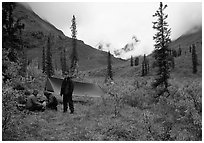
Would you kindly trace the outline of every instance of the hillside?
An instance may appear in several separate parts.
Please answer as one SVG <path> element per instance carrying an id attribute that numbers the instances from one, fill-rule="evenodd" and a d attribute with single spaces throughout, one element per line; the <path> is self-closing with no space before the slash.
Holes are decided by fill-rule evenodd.
<path id="1" fill-rule="evenodd" d="M 77 42 L 79 58 L 79 65 L 81 70 L 85 70 L 78 78 L 74 78 L 74 84 L 73 95 L 68 98 L 73 100 L 74 108 L 74 113 L 64 112 L 63 97 L 59 95 L 60 85 L 60 80 L 50 78 L 51 84 L 45 84 L 49 77 L 33 64 L 41 64 L 42 47 L 46 46 L 47 36 L 50 32 L 53 34 L 52 43 L 53 63 L 55 68 L 60 68 L 59 57 L 59 52 L 66 47 L 68 54 L 71 50 L 71 39 L 65 35 L 51 24 L 43 20 L 28 8 L 18 5 L 15 11 L 15 17 L 19 18 L 23 16 L 22 21 L 25 25 L 22 35 L 27 52 L 29 60 L 35 60 L 25 69 L 20 60 L 24 58 L 13 48 L 21 46 L 19 42 L 14 39 L 12 33 L 4 31 L 7 23 L 12 24 L 12 19 L 5 20 L 13 3 L 2 3 L 3 12 L 2 21 L 3 28 L 2 37 L 2 123 L 2 140 L 5 141 L 202 141 L 202 34 L 202 29 L 192 32 L 184 34 L 180 37 L 171 43 L 170 48 L 175 50 L 182 49 L 181 56 L 175 56 L 175 68 L 171 69 L 170 78 L 168 81 L 168 93 L 160 87 L 156 89 L 152 88 L 152 84 L 155 80 L 155 75 L 156 69 L 151 65 L 154 61 L 153 54 L 146 56 L 150 63 L 150 73 L 146 76 L 141 76 L 141 64 L 143 60 L 143 56 L 139 56 L 139 65 L 131 67 L 130 61 L 126 61 L 112 57 L 112 61 L 113 81 L 104 82 L 105 76 L 107 71 L 106 62 L 107 53 L 95 49 L 85 44 L 79 40 Z M 196 44 L 196 48 L 198 60 L 198 73 L 192 74 L 192 56 L 189 47 L 192 44 Z M 46 89 L 48 91 L 47 85 L 51 85 L 56 92 L 50 92 L 58 99 L 54 100 L 48 97 L 44 97 Z M 26 108 L 30 100 L 39 101 L 30 108 L 42 105 L 40 111 L 32 111 Z M 55 110 L 49 107 L 57 100 L 59 105 L 54 104 Z M 60 72 L 56 71 L 56 76 L 61 76 Z M 38 91 L 35 100 L 34 90 Z M 19 34 L 16 30 L 14 34 Z M 7 40 L 8 35 L 10 36 Z"/>
<path id="2" fill-rule="evenodd" d="M 25 28 L 22 32 L 22 37 L 24 42 L 24 46 L 25 44 L 27 48 L 27 54 L 29 61 L 35 60 L 38 61 L 39 66 L 42 67 L 41 65 L 42 57 L 42 47 L 45 46 L 46 48 L 47 40 L 47 35 L 52 32 L 53 38 L 51 41 L 53 41 L 52 45 L 53 63 L 55 68 L 57 69 L 61 69 L 60 62 L 60 51 L 65 48 L 66 48 L 67 54 L 67 59 L 69 59 L 69 56 L 71 52 L 72 47 L 71 44 L 72 39 L 68 37 L 63 34 L 63 32 L 58 29 L 53 25 L 46 21 L 41 18 L 30 9 L 26 7 L 19 3 L 17 3 L 17 6 L 14 11 L 14 17 L 22 19 L 21 20 L 21 22 L 25 24 Z M 102 51 L 100 51 L 86 44 L 82 41 L 81 40 L 77 40 L 77 50 L 79 57 L 79 70 L 88 70 L 100 67 L 106 66 L 107 62 L 107 53 Z M 112 60 L 113 64 L 122 63 L 124 62 L 124 60 L 116 58 L 112 56 Z"/>
<path id="3" fill-rule="evenodd" d="M 198 28 L 197 27 L 196 31 L 192 32 L 189 32 L 193 30 L 192 29 L 188 32 L 182 35 L 171 43 L 170 46 L 171 47 L 175 48 L 173 49 L 178 49 L 180 44 L 180 48 L 185 50 L 186 49 L 188 51 L 189 46 L 193 44 L 193 43 L 199 46 L 198 51 L 199 49 L 199 53 L 202 48 L 200 48 L 200 46 L 202 43 L 202 27 Z"/>
<path id="4" fill-rule="evenodd" d="M 202 28 L 197 31 L 193 33 L 189 34 L 187 33 L 181 36 L 170 44 L 170 49 L 178 50 L 179 46 L 182 50 L 182 54 L 178 57 L 175 57 L 175 67 L 176 68 L 171 71 L 171 77 L 189 77 L 193 76 L 192 71 L 192 56 L 189 50 L 189 46 L 193 44 L 196 44 L 196 50 L 198 61 L 198 72 L 195 76 L 201 77 L 202 75 Z M 143 56 L 139 56 L 139 66 L 135 67 L 136 66 L 132 67 L 130 65 L 130 61 L 126 61 L 126 62 L 119 65 L 113 66 L 113 74 L 116 78 L 119 77 L 129 77 L 131 78 L 135 76 L 140 76 L 141 74 L 141 68 L 142 70 L 141 64 L 143 60 Z M 94 76 L 104 76 L 106 72 L 106 68 L 101 68 L 95 70 L 89 71 L 89 75 Z M 149 59 L 150 63 L 150 71 L 149 75 L 151 76 L 155 73 L 155 69 L 152 68 L 152 64 L 154 60 L 154 59 L 151 54 L 146 57 Z"/>
<path id="5" fill-rule="evenodd" d="M 197 45 L 196 46 L 196 50 L 198 62 L 198 71 L 197 75 L 201 77 L 202 77 L 202 28 L 201 28 L 196 31 L 197 32 L 191 33 L 187 33 L 181 36 L 170 44 L 170 48 L 177 50 L 178 50 L 179 46 L 181 48 L 182 52 L 181 56 L 175 58 L 175 63 L 176 67 L 173 72 L 177 74 L 174 75 L 181 76 L 188 76 L 192 75 L 192 54 L 189 49 L 189 47 L 193 44 Z"/>

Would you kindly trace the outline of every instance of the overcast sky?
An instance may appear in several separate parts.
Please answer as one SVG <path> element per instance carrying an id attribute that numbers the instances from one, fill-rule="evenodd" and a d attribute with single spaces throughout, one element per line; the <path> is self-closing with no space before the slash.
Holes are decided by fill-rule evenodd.
<path id="1" fill-rule="evenodd" d="M 96 47 L 99 42 L 106 43 L 110 43 L 109 48 L 111 52 L 116 49 L 120 49 L 124 47 L 127 43 L 132 43 L 133 41 L 132 37 L 136 36 L 140 43 L 134 45 L 135 50 L 121 56 L 124 58 L 128 58 L 132 55 L 147 54 L 151 53 L 154 48 L 153 46 L 154 42 L 153 40 L 153 36 L 155 32 L 152 27 L 153 26 L 152 22 L 156 20 L 151 16 L 155 13 L 159 6 L 159 2 L 145 2 L 141 3 L 137 2 L 127 2 L 129 3 L 121 2 L 107 2 L 105 3 L 93 2 L 37 2 L 31 3 L 29 2 L 28 4 L 33 10 L 36 13 L 42 18 L 47 20 L 59 29 L 62 30 L 65 35 L 71 37 L 71 31 L 70 29 L 72 16 L 75 15 L 77 24 L 77 39 L 83 40 L 87 44 Z M 167 21 L 168 21 L 169 26 L 172 30 L 171 38 L 175 39 L 195 26 L 202 25 L 202 3 L 196 2 L 198 3 L 182 2 L 183 3 L 174 2 L 176 3 L 166 2 L 168 6 L 165 11 L 169 16 Z"/>

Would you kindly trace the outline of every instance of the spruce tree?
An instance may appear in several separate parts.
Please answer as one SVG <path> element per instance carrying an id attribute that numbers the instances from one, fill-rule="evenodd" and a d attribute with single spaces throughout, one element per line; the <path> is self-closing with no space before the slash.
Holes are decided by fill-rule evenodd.
<path id="1" fill-rule="evenodd" d="M 17 25 L 16 27 L 17 21 L 16 23 L 13 17 L 13 10 L 15 9 L 16 5 L 16 3 L 12 2 L 3 2 L 2 5 L 2 39 L 3 43 L 2 47 L 5 48 L 9 48 L 4 46 L 6 45 L 3 44 L 10 44 L 8 43 L 14 44 L 14 41 L 18 39 L 15 33 L 17 32 Z M 13 47 L 16 48 L 18 47 Z M 19 46 L 18 48 L 20 48 Z"/>
<path id="2" fill-rule="evenodd" d="M 172 58 L 172 69 L 176 68 L 175 67 L 175 60 L 173 56 L 171 56 Z"/>
<path id="3" fill-rule="evenodd" d="M 26 76 L 27 68 L 27 49 L 25 45 L 24 44 L 22 36 L 22 29 L 24 29 L 24 24 L 20 23 L 20 21 L 18 18 L 17 23 L 18 27 L 19 27 L 18 31 L 19 31 L 20 38 L 19 39 L 19 43 L 21 47 L 20 49 L 22 50 L 21 54 L 20 57 L 21 55 L 21 59 L 22 63 L 21 61 L 22 65 L 21 63 L 20 75 L 24 77 Z"/>
<path id="4" fill-rule="evenodd" d="M 149 62 L 149 60 L 146 60 L 146 65 L 147 69 L 146 67 L 146 73 L 148 74 L 150 69 Z"/>
<path id="5" fill-rule="evenodd" d="M 113 80 L 112 68 L 111 61 L 111 55 L 109 50 L 107 58 L 108 65 L 107 66 L 107 75 L 106 79 L 110 79 Z"/>
<path id="6" fill-rule="evenodd" d="M 142 63 L 142 75 L 140 76 L 145 76 L 145 66 L 143 61 Z"/>
<path id="7" fill-rule="evenodd" d="M 133 66 L 133 57 L 131 56 L 130 62 L 130 66 Z"/>
<path id="8" fill-rule="evenodd" d="M 63 51 L 61 51 L 60 54 L 60 59 L 61 67 L 62 75 L 64 75 L 64 70 L 63 57 Z"/>
<path id="9" fill-rule="evenodd" d="M 139 64 L 139 57 L 136 57 L 135 60 L 135 66 L 138 66 Z"/>
<path id="10" fill-rule="evenodd" d="M 60 59 L 61 63 L 62 75 L 66 75 L 64 74 L 69 71 L 68 70 L 66 59 L 67 61 L 66 56 L 66 52 L 65 47 L 61 52 Z"/>
<path id="11" fill-rule="evenodd" d="M 66 49 L 64 47 L 63 56 L 63 60 L 64 68 L 64 72 L 69 72 L 68 68 L 69 70 L 68 65 L 68 64 L 66 56 Z"/>
<path id="12" fill-rule="evenodd" d="M 192 47 L 192 61 L 193 69 L 193 73 L 196 74 L 197 72 L 197 57 L 195 44 L 193 44 Z"/>
<path id="13" fill-rule="evenodd" d="M 18 63 L 24 60 L 21 58 L 24 57 L 22 54 L 23 49 L 22 51 L 23 46 L 21 37 L 19 35 L 19 31 L 21 34 L 21 29 L 24 29 L 24 24 L 20 23 L 20 19 L 18 19 L 16 20 L 13 16 L 13 12 L 16 6 L 16 3 L 12 2 L 2 2 L 2 71 L 4 75 L 7 75 L 6 71 L 7 71 L 10 62 L 13 62 Z M 25 65 L 22 63 L 19 63 L 23 66 Z M 10 76 L 9 74 L 8 76 Z"/>
<path id="14" fill-rule="evenodd" d="M 142 65 L 142 76 L 145 76 L 147 73 L 146 58 L 146 55 L 144 54 Z"/>
<path id="15" fill-rule="evenodd" d="M 73 75 L 76 70 L 78 62 L 79 58 L 78 60 L 77 47 L 77 40 L 76 36 L 77 32 L 76 27 L 76 20 L 74 15 L 73 15 L 71 28 L 72 36 L 71 34 L 72 38 L 72 52 L 70 57 L 71 59 L 71 68 L 70 66 L 71 70 L 71 74 Z"/>
<path id="16" fill-rule="evenodd" d="M 54 73 L 52 62 L 52 58 L 51 47 L 51 34 L 48 36 L 47 47 L 46 62 L 46 73 L 48 77 L 50 77 L 55 74 Z"/>
<path id="17" fill-rule="evenodd" d="M 173 56 L 175 57 L 179 56 L 178 55 L 176 50 L 173 50 Z"/>
<path id="18" fill-rule="evenodd" d="M 180 45 L 179 44 L 178 55 L 179 56 L 181 56 L 182 52 L 181 47 L 180 49 Z"/>
<path id="19" fill-rule="evenodd" d="M 42 72 L 45 73 L 46 73 L 46 58 L 45 51 L 45 47 L 43 45 L 42 54 Z"/>
<path id="20" fill-rule="evenodd" d="M 170 37 L 171 29 L 169 29 L 166 20 L 168 16 L 168 15 L 164 13 L 165 8 L 166 10 L 167 5 L 164 5 L 164 7 L 162 2 L 160 2 L 160 4 L 159 8 L 153 16 L 153 17 L 157 17 L 157 21 L 153 22 L 153 30 L 154 28 L 157 32 L 153 37 L 153 38 L 155 41 L 154 47 L 155 47 L 154 53 L 154 57 L 157 63 L 158 67 L 157 76 L 154 83 L 153 82 L 153 87 L 155 88 L 159 87 L 162 88 L 162 93 L 158 95 L 162 95 L 166 90 L 168 93 L 168 80 L 170 76 L 169 66 L 168 59 L 168 48 L 170 41 L 171 43 Z"/>
<path id="21" fill-rule="evenodd" d="M 148 61 L 146 55 L 145 56 L 145 75 L 149 74 L 148 73 Z"/>

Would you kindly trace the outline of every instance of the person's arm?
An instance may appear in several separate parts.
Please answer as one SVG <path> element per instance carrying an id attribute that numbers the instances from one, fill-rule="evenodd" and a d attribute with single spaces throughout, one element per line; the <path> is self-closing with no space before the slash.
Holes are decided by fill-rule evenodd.
<path id="1" fill-rule="evenodd" d="M 50 95 L 47 105 L 48 107 L 51 103 L 52 105 L 54 101 L 54 96 Z"/>
<path id="2" fill-rule="evenodd" d="M 32 100 L 33 104 L 38 105 L 43 105 L 39 102 L 38 102 L 36 97 L 33 97 Z"/>
<path id="3" fill-rule="evenodd" d="M 71 79 L 71 91 L 73 94 L 74 88 L 74 83 Z"/>

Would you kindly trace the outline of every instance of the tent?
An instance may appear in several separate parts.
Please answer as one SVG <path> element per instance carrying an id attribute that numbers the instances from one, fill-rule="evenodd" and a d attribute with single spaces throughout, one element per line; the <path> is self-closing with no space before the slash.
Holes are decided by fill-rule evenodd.
<path id="1" fill-rule="evenodd" d="M 73 95 L 79 96 L 83 96 L 98 97 L 102 97 L 100 96 L 104 94 L 104 93 L 100 87 L 95 84 L 89 83 L 80 82 L 76 81 L 72 81 L 74 82 L 74 88 Z M 63 79 L 59 78 L 51 77 L 47 79 L 45 86 L 45 90 L 47 90 L 47 91 L 55 93 L 56 95 L 60 95 L 61 86 Z"/>

